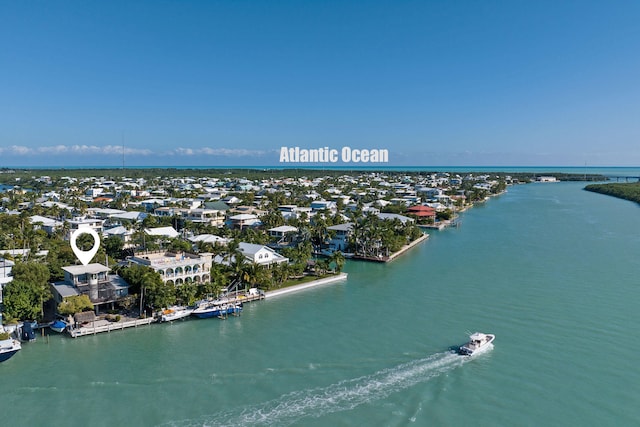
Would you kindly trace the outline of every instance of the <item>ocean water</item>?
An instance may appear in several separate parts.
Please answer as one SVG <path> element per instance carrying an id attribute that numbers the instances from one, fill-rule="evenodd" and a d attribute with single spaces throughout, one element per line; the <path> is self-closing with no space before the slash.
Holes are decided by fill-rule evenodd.
<path id="1" fill-rule="evenodd" d="M 76 339 L 54 335 L 23 346 L 23 350 L 0 367 L 0 406 L 2 425 L 135 426 L 448 426 L 460 425 L 507 426 L 640 425 L 640 370 L 636 368 L 640 345 L 638 330 L 640 286 L 640 207 L 633 203 L 584 191 L 582 182 L 510 186 L 508 192 L 462 214 L 461 227 L 431 233 L 430 239 L 387 265 L 348 262 L 349 280 L 248 305 L 240 318 L 195 320 L 143 327 Z M 451 354 L 448 349 L 464 342 L 468 333 L 478 330 L 497 334 L 493 351 L 468 360 Z"/>
<path id="2" fill-rule="evenodd" d="M 292 165 L 288 164 L 248 166 L 244 165 L 206 166 L 179 166 L 173 165 L 153 166 L 131 165 L 126 169 L 158 169 L 169 168 L 176 169 L 247 170 L 275 170 L 298 171 L 311 170 L 341 170 L 352 172 L 380 171 L 387 172 L 434 172 L 469 173 L 485 173 L 496 172 L 513 173 L 520 172 L 524 173 L 543 174 L 561 173 L 582 175 L 587 174 L 597 174 L 609 177 L 632 177 L 636 179 L 640 176 L 640 167 L 618 166 L 440 166 L 436 165 L 428 166 L 386 166 L 382 164 L 367 166 L 353 163 L 340 165 L 316 163 L 311 165 L 307 164 Z M 20 166 L 15 169 L 39 170 L 64 169 L 72 170 L 77 169 L 121 169 L 123 165 L 97 166 L 80 166 L 75 165 L 66 167 L 46 166 Z M 0 191 L 4 190 L 0 183 Z"/>

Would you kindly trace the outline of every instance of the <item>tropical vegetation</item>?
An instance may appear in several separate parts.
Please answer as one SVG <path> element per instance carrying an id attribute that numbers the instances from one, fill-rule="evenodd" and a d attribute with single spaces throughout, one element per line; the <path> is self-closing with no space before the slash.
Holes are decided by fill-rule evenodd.
<path id="1" fill-rule="evenodd" d="M 585 190 L 615 197 L 635 202 L 640 203 L 640 182 L 635 182 L 633 183 L 616 183 L 596 184 L 592 184 L 585 187 Z"/>

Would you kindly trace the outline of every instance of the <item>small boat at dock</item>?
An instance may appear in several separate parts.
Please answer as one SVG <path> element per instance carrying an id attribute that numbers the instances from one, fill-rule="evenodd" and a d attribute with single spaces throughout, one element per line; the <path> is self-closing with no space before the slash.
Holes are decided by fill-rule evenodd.
<path id="1" fill-rule="evenodd" d="M 185 318 L 192 314 L 195 308 L 191 307 L 177 306 L 172 306 L 162 311 L 160 318 L 160 322 L 171 322 L 176 320 Z"/>
<path id="2" fill-rule="evenodd" d="M 495 334 L 488 334 L 476 332 L 469 336 L 469 342 L 459 347 L 458 354 L 465 356 L 474 356 L 478 354 L 482 353 L 486 351 L 492 347 L 492 343 L 495 339 Z"/>
<path id="3" fill-rule="evenodd" d="M 36 335 L 34 330 L 38 323 L 34 321 L 24 321 L 20 329 L 20 334 L 19 336 L 22 342 L 32 342 L 36 340 Z"/>
<path id="4" fill-rule="evenodd" d="M 203 301 L 195 308 L 191 314 L 199 318 L 223 317 L 230 314 L 239 314 L 243 307 L 242 303 L 231 303 L 227 298 L 219 300 Z"/>
<path id="5" fill-rule="evenodd" d="M 49 328 L 53 331 L 59 333 L 61 333 L 65 331 L 67 327 L 67 323 L 64 321 L 59 319 L 52 322 L 49 326 Z"/>
<path id="6" fill-rule="evenodd" d="M 6 339 L 0 340 L 0 362 L 3 362 L 7 360 L 17 353 L 21 349 L 21 345 L 19 341 L 10 337 Z"/>
<path id="7" fill-rule="evenodd" d="M 197 307 L 193 310 L 191 314 L 199 318 L 206 318 L 217 317 L 223 314 L 226 314 L 227 304 L 227 299 L 223 300 L 217 300 L 203 301 L 199 303 Z"/>

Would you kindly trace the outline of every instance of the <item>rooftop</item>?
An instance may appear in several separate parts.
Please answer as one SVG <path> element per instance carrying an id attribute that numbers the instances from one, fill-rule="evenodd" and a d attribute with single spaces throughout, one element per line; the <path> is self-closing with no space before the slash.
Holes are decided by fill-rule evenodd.
<path id="1" fill-rule="evenodd" d="M 83 274 L 96 274 L 104 272 L 109 272 L 110 270 L 109 268 L 99 263 L 92 263 L 87 265 L 80 265 L 68 266 L 62 267 L 63 270 L 75 276 Z"/>

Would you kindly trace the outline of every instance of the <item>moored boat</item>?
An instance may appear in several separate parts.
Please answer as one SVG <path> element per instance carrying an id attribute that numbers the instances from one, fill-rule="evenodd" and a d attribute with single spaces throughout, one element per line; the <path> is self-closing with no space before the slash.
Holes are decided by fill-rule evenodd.
<path id="1" fill-rule="evenodd" d="M 24 321 L 20 329 L 20 339 L 24 342 L 32 342 L 36 340 L 36 335 L 34 329 L 37 323 L 32 321 Z"/>
<path id="2" fill-rule="evenodd" d="M 190 307 L 178 306 L 172 306 L 162 311 L 160 319 L 161 322 L 169 322 L 188 317 L 188 316 L 194 312 L 194 308 Z"/>
<path id="3" fill-rule="evenodd" d="M 6 339 L 0 340 L 0 362 L 6 361 L 14 355 L 21 349 L 21 345 L 19 341 L 10 337 Z"/>
<path id="4" fill-rule="evenodd" d="M 220 300 L 214 300 L 212 301 L 206 301 L 202 302 L 193 310 L 191 314 L 199 318 L 207 318 L 216 317 L 226 313 L 227 303 Z M 226 311 L 223 314 L 222 309 Z"/>
<path id="5" fill-rule="evenodd" d="M 476 332 L 469 336 L 469 342 L 459 347 L 458 354 L 465 356 L 471 356 L 476 355 L 482 353 L 486 351 L 492 347 L 492 343 L 495 339 L 495 334 L 488 334 Z"/>
<path id="6" fill-rule="evenodd" d="M 62 320 L 58 319 L 50 324 L 49 328 L 55 332 L 60 333 L 61 333 L 65 331 L 67 327 L 67 323 Z"/>

